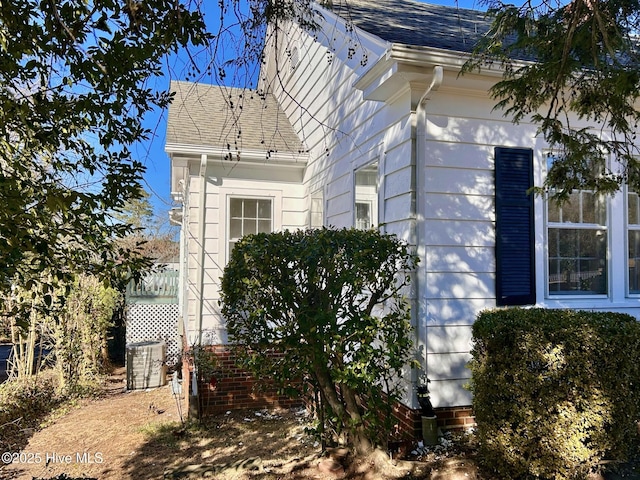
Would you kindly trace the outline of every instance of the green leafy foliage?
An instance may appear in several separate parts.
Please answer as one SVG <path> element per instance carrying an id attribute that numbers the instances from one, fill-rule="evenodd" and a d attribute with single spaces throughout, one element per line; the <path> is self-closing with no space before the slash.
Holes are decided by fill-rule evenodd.
<path id="1" fill-rule="evenodd" d="M 120 306 L 121 294 L 94 276 L 81 275 L 67 288 L 62 288 L 54 292 L 46 309 L 40 305 L 46 302 L 38 290 L 30 291 L 15 288 L 5 304 L 22 303 L 15 308 L 21 315 L 12 317 L 12 342 L 14 346 L 11 364 L 12 370 L 10 378 L 0 386 L 0 447 L 5 451 L 20 451 L 26 438 L 25 431 L 31 428 L 37 428 L 44 417 L 66 401 L 79 397 L 92 395 L 100 391 L 108 359 L 106 350 L 107 334 L 114 312 Z M 28 312 L 27 327 L 23 328 L 16 324 L 23 312 Z"/>
<path id="2" fill-rule="evenodd" d="M 473 327 L 474 344 L 471 363 L 473 400 L 483 461 L 501 478 L 548 478 L 559 479 L 582 478 L 602 460 L 624 460 L 640 446 L 637 423 L 640 418 L 640 323 L 628 315 L 613 313 L 534 309 L 505 309 L 481 312 Z"/>
<path id="3" fill-rule="evenodd" d="M 532 120 L 560 160 L 553 165 L 543 186 L 559 199 L 565 199 L 573 189 L 588 189 L 603 193 L 614 193 L 625 182 L 638 189 L 640 185 L 638 147 L 635 143 L 640 113 L 637 109 L 637 101 L 640 95 L 640 58 L 637 53 L 637 35 L 640 25 L 640 5 L 634 0 L 551 2 L 536 3 L 528 1 L 519 6 L 490 0 L 488 13 L 493 19 L 492 29 L 478 45 L 472 58 L 464 67 L 467 72 L 491 63 L 500 63 L 504 69 L 504 77 L 490 91 L 498 101 L 497 108 L 501 109 L 516 122 Z M 621 163 L 611 166 L 611 158 Z"/>
<path id="4" fill-rule="evenodd" d="M 216 354 L 205 346 L 201 345 L 192 345 L 187 354 L 187 359 L 190 364 L 194 366 L 197 373 L 197 380 L 202 383 L 208 383 L 219 368 Z"/>
<path id="5" fill-rule="evenodd" d="M 59 376 L 58 387 L 68 396 L 88 394 L 98 386 L 101 374 L 105 373 L 108 366 L 107 334 L 117 309 L 121 308 L 123 298 L 119 291 L 93 276 L 79 275 L 70 285 L 56 290 L 48 298 L 44 298 L 39 291 L 14 288 L 10 297 L 5 300 L 5 305 L 12 305 L 19 315 L 10 316 L 13 348 L 10 374 L 19 379 L 37 374 L 45 367 L 54 365 Z M 22 312 L 27 312 L 28 318 L 20 322 Z"/>
<path id="6" fill-rule="evenodd" d="M 98 383 L 101 374 L 105 373 L 109 365 L 107 347 L 107 333 L 112 324 L 112 320 L 123 299 L 121 294 L 114 288 L 106 285 L 94 276 L 81 275 L 77 277 L 62 304 L 54 306 L 51 317 L 45 319 L 52 341 L 52 345 L 56 360 L 56 369 L 60 376 L 60 384 L 67 395 L 82 395 L 90 392 Z"/>
<path id="7" fill-rule="evenodd" d="M 385 440 L 392 422 L 391 405 L 400 393 L 399 384 L 412 352 L 410 316 L 403 293 L 409 282 L 409 273 L 418 261 L 403 242 L 394 237 L 374 231 L 320 229 L 245 236 L 235 247 L 223 275 L 221 303 L 231 341 L 238 346 L 238 355 L 257 377 L 274 381 L 289 393 L 303 394 L 307 379 L 320 394 L 326 419 L 334 420 L 337 431 L 348 433 L 352 445 L 362 453 Z M 281 355 L 265 355 L 268 351 Z"/>
<path id="8" fill-rule="evenodd" d="M 166 108 L 171 98 L 170 93 L 153 91 L 150 79 L 160 75 L 162 58 L 182 45 L 204 43 L 209 36 L 195 2 L 178 2 L 171 0 L 152 0 L 139 3 L 131 0 L 55 1 L 26 0 L 0 3 L 0 205 L 0 262 L 3 266 L 0 287 L 6 291 L 11 283 L 30 289 L 35 282 L 44 294 L 50 294 L 59 278 L 81 271 L 108 276 L 122 264 L 135 270 L 145 262 L 112 241 L 131 232 L 132 225 L 115 221 L 112 214 L 140 196 L 140 181 L 144 168 L 129 150 L 135 143 L 149 138 L 150 132 L 141 126 L 144 114 L 156 108 Z"/>

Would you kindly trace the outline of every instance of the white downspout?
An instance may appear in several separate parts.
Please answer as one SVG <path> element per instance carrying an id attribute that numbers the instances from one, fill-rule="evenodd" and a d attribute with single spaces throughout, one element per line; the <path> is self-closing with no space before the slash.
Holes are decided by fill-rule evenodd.
<path id="1" fill-rule="evenodd" d="M 433 69 L 432 81 L 420 99 L 416 107 L 416 114 L 415 127 L 412 131 L 415 143 L 415 147 L 412 157 L 412 165 L 414 189 L 414 196 L 412 203 L 411 243 L 416 246 L 416 253 L 421 260 L 413 279 L 413 288 L 415 292 L 414 309 L 416 320 L 415 327 L 416 346 L 420 347 L 422 340 L 424 349 L 421 363 L 426 373 L 427 369 L 426 334 L 426 322 L 421 314 L 424 310 L 421 306 L 421 299 L 420 286 L 426 284 L 426 258 L 422 232 L 423 228 L 420 224 L 418 216 L 424 210 L 424 164 L 426 157 L 426 104 L 430 94 L 438 90 L 443 80 L 443 67 L 437 64 Z"/>
<path id="2" fill-rule="evenodd" d="M 188 284 L 187 280 L 188 270 L 188 230 L 188 197 L 187 184 L 184 177 L 188 177 L 188 173 L 183 174 L 183 179 L 179 181 L 182 198 L 182 215 L 180 228 L 179 263 L 179 278 L 178 301 L 180 316 L 180 333 L 184 338 L 188 345 L 188 318 L 186 304 Z"/>
<path id="3" fill-rule="evenodd" d="M 203 321 L 204 299 L 204 282 L 205 264 L 204 266 L 205 254 L 206 204 L 207 184 L 206 171 L 208 159 L 207 154 L 202 154 L 201 158 L 199 176 L 200 174 L 200 186 L 198 211 L 199 215 L 198 224 L 198 240 L 199 244 L 198 257 L 198 263 L 199 267 L 198 274 L 198 284 L 199 297 L 196 306 L 196 318 L 198 322 L 198 346 L 202 345 L 202 331 Z"/>
<path id="4" fill-rule="evenodd" d="M 197 240 L 199 244 L 197 260 L 199 266 L 197 283 L 198 295 L 195 312 L 198 328 L 198 340 L 197 347 L 202 346 L 202 335 L 204 296 L 204 263 L 205 257 L 204 244 L 205 236 L 206 206 L 206 189 L 207 185 L 206 170 L 208 158 L 207 154 L 201 154 L 200 167 L 199 173 L 200 179 L 200 184 L 198 210 L 198 233 Z M 198 376 L 197 368 L 198 368 L 197 362 L 194 361 L 194 370 L 191 379 L 191 395 L 197 398 L 198 394 L 197 376 Z"/>

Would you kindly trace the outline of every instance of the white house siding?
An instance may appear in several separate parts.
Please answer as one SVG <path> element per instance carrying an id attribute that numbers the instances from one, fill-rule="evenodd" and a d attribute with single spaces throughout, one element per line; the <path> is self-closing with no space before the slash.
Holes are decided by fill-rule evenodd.
<path id="1" fill-rule="evenodd" d="M 471 327 L 479 310 L 495 306 L 495 226 L 493 152 L 495 146 L 503 146 L 515 137 L 515 127 L 491 112 L 493 105 L 490 100 L 476 96 L 470 97 L 460 90 L 446 90 L 457 83 L 453 75 L 446 74 L 441 89 L 432 94 L 426 106 L 426 157 L 420 170 L 423 202 L 420 206 L 422 219 L 420 236 L 424 244 L 423 287 L 420 308 L 426 334 L 427 368 L 434 406 L 441 407 L 471 404 L 471 394 L 464 387 L 470 376 L 466 364 L 470 360 L 471 338 Z"/>
<path id="2" fill-rule="evenodd" d="M 407 239 L 407 219 L 410 213 L 409 187 L 411 183 L 409 168 L 411 158 L 409 90 L 394 104 L 363 100 L 362 93 L 352 87 L 359 75 L 368 68 L 375 59 L 384 54 L 386 45 L 365 33 L 354 44 L 333 42 L 337 38 L 344 38 L 344 32 L 333 34 L 342 29 L 342 20 L 329 20 L 323 27 L 325 34 L 314 39 L 293 27 L 284 35 L 279 35 L 280 47 L 275 50 L 279 57 L 272 56 L 263 71 L 260 88 L 273 92 L 289 117 L 291 123 L 305 143 L 310 153 L 309 163 L 305 173 L 304 182 L 308 194 L 323 189 L 325 224 L 337 228 L 354 226 L 354 170 L 377 160 L 382 177 L 380 187 L 384 195 L 378 206 L 379 220 L 390 224 L 385 228 Z M 288 54 L 297 47 L 300 61 L 292 71 Z M 349 50 L 353 45 L 356 52 L 350 57 Z M 361 63 L 364 58 L 370 58 L 369 62 Z"/>
<path id="3" fill-rule="evenodd" d="M 207 185 L 207 192 L 205 197 L 204 264 L 200 265 L 200 201 L 201 177 L 192 173 L 188 180 L 188 193 L 185 199 L 185 228 L 187 259 L 186 287 L 187 291 L 183 314 L 187 318 L 188 338 L 190 343 L 197 343 L 200 325 L 197 316 L 199 309 L 201 272 L 204 265 L 202 307 L 202 319 L 203 343 L 227 343 L 226 329 L 218 306 L 220 282 L 227 259 L 227 201 L 229 196 L 248 197 L 267 197 L 273 200 L 273 229 L 277 231 L 287 229 L 294 230 L 306 227 L 306 196 L 295 171 L 278 172 L 274 181 L 273 169 L 267 165 L 246 167 L 254 172 L 250 175 L 243 169 L 230 169 L 229 161 L 211 161 L 206 171 Z M 272 178 L 269 180 L 260 180 L 260 178 Z M 256 178 L 247 180 L 247 176 Z"/>
<path id="4" fill-rule="evenodd" d="M 280 49 L 270 49 L 271 55 L 263 69 L 259 87 L 274 94 L 310 153 L 300 192 L 308 209 L 310 194 L 323 191 L 325 226 L 350 227 L 354 221 L 354 170 L 378 160 L 380 174 L 379 217 L 385 231 L 412 240 L 412 189 L 417 184 L 417 216 L 419 250 L 422 255 L 418 276 L 416 324 L 426 356 L 427 373 L 431 381 L 432 400 L 436 407 L 470 405 L 472 396 L 464 387 L 470 376 L 466 365 L 470 358 L 472 325 L 479 311 L 496 306 L 494 147 L 518 147 L 534 149 L 535 182 L 542 184 L 545 165 L 544 142 L 536 136 L 536 127 L 525 122 L 516 126 L 493 110 L 495 102 L 488 98 L 487 90 L 498 77 L 469 75 L 459 78 L 454 67 L 446 67 L 442 86 L 430 93 L 426 106 L 426 120 L 423 156 L 417 159 L 417 178 L 413 178 L 413 156 L 412 129 L 416 123 L 416 102 L 429 85 L 408 82 L 381 101 L 364 99 L 363 91 L 354 87 L 367 70 L 391 53 L 390 46 L 363 32 L 358 32 L 360 43 L 355 44 L 338 40 L 350 37 L 340 20 L 329 17 L 316 39 L 293 28 L 280 37 Z M 638 299 L 625 298 L 621 279 L 609 276 L 617 285 L 611 299 L 545 299 L 545 259 L 544 206 L 541 198 L 535 198 L 537 303 L 541 306 L 615 310 L 633 313 L 640 305 Z M 625 271 L 621 250 L 613 261 L 616 271 Z M 298 53 L 299 62 L 292 69 L 289 54 L 295 47 Z M 424 82 L 435 64 L 424 64 Z M 622 210 L 621 196 L 611 202 Z M 356 53 L 350 59 L 349 48 L 356 45 Z M 610 228 L 620 230 L 619 220 Z M 360 62 L 365 56 L 369 59 L 364 66 Z"/>
<path id="5" fill-rule="evenodd" d="M 379 174 L 378 219 L 384 231 L 395 234 L 407 241 L 411 240 L 413 167 L 412 162 L 412 126 L 414 122 L 409 85 L 397 92 L 390 102 L 363 100 L 363 93 L 353 87 L 360 75 L 385 53 L 387 45 L 360 32 L 360 40 L 353 58 L 349 58 L 349 45 L 331 45 L 332 38 L 342 38 L 345 33 L 334 33 L 333 29 L 340 30 L 342 21 L 338 20 L 328 24 L 325 36 L 319 35 L 317 39 L 301 34 L 294 28 L 285 36 L 279 36 L 283 46 L 279 49 L 280 57 L 278 61 L 273 57 L 269 58 L 259 87 L 274 93 L 309 152 L 309 160 L 303 182 L 307 196 L 319 190 L 323 192 L 325 225 L 338 228 L 354 226 L 355 179 L 354 174 L 357 169 L 377 161 Z M 288 53 L 294 47 L 298 49 L 300 61 L 292 72 L 288 66 Z M 405 403 L 415 406 L 411 386 L 406 391 Z M 365 55 L 370 60 L 363 65 L 359 62 Z M 276 70 L 281 72 L 278 80 Z M 407 372 L 408 380 L 412 372 Z"/>
<path id="6" fill-rule="evenodd" d="M 464 81 L 469 85 L 469 78 L 460 80 L 453 73 L 446 74 L 441 89 L 432 94 L 427 104 L 426 142 L 424 165 L 420 170 L 423 201 L 420 214 L 423 219 L 420 233 L 424 246 L 420 315 L 426 331 L 427 368 L 431 383 L 432 399 L 435 406 L 441 407 L 471 404 L 471 394 L 464 388 L 471 374 L 465 366 L 470 359 L 471 327 L 479 311 L 495 307 L 495 258 L 494 147 L 508 147 L 533 148 L 535 181 L 540 186 L 544 178 L 546 144 L 536 134 L 535 126 L 524 122 L 515 126 L 499 112 L 491 112 L 494 104 L 483 91 L 471 91 L 456 87 Z M 544 307 L 623 311 L 637 316 L 638 299 L 620 298 L 622 274 L 608 276 L 619 286 L 612 288 L 613 295 L 607 298 L 545 298 L 545 256 L 544 201 L 536 196 L 535 207 L 537 305 Z M 624 205 L 620 194 L 611 200 L 611 229 L 622 228 Z M 612 257 L 611 271 L 625 272 L 624 253 L 619 253 L 617 259 Z"/>

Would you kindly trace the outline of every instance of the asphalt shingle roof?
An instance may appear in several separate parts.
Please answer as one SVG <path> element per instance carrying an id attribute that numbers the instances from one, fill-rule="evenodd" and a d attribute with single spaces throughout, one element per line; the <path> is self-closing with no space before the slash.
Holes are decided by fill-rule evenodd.
<path id="1" fill-rule="evenodd" d="M 171 81 L 171 90 L 177 93 L 169 110 L 166 143 L 221 147 L 226 148 L 233 152 L 247 150 L 274 152 L 300 153 L 304 151 L 304 147 L 278 103 L 271 94 L 262 95 L 250 90 L 187 82 Z M 489 29 L 491 22 L 485 12 L 425 3 L 413 0 L 333 0 L 333 11 L 354 25 L 391 43 L 429 47 L 461 52 L 470 52 L 480 37 Z"/>
<path id="2" fill-rule="evenodd" d="M 271 94 L 261 95 L 252 90 L 189 82 L 172 81 L 170 88 L 176 94 L 173 102 L 169 109 L 166 138 L 167 144 L 180 144 L 204 146 L 222 147 L 233 152 L 247 150 L 270 152 L 283 152 L 297 154 L 303 151 L 302 144 L 283 111 Z"/>
<path id="3" fill-rule="evenodd" d="M 392 43 L 430 47 L 462 52 L 470 52 L 481 36 L 486 33 L 492 23 L 485 12 L 440 5 L 435 5 L 412 0 L 334 0 L 333 7 L 334 12 L 364 30 Z"/>

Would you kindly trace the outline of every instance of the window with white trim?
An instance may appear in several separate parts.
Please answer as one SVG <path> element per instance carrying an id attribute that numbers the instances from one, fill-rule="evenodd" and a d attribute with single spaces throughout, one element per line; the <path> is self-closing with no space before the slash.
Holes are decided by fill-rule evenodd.
<path id="1" fill-rule="evenodd" d="M 230 197 L 229 203 L 228 251 L 231 252 L 236 244 L 244 235 L 260 233 L 270 233 L 273 229 L 273 210 L 272 199 L 268 198 L 256 198 Z"/>
<path id="2" fill-rule="evenodd" d="M 310 228 L 321 228 L 324 223 L 324 205 L 323 192 L 322 190 L 318 190 L 311 195 L 310 199 L 310 203 L 309 224 Z"/>
<path id="3" fill-rule="evenodd" d="M 640 294 L 640 194 L 629 190 L 626 195 L 627 199 L 627 224 L 628 246 L 627 264 L 628 272 L 628 294 Z"/>
<path id="4" fill-rule="evenodd" d="M 375 161 L 355 171 L 355 179 L 354 224 L 355 228 L 363 230 L 378 227 L 378 162 Z"/>
<path id="5" fill-rule="evenodd" d="M 547 241 L 548 267 L 547 288 L 549 296 L 560 295 L 604 295 L 608 293 L 608 259 L 607 255 L 608 235 L 608 226 L 606 198 L 587 190 L 572 191 L 567 200 L 561 203 L 548 198 L 547 205 Z M 549 163 L 554 160 L 553 156 L 549 156 Z"/>

